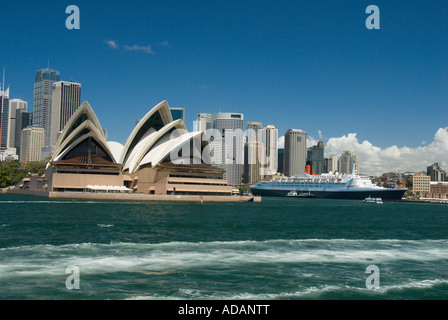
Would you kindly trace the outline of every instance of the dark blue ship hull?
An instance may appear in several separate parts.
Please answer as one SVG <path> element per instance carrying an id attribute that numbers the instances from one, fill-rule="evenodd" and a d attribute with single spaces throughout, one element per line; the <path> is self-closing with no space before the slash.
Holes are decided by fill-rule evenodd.
<path id="1" fill-rule="evenodd" d="M 356 200 L 363 200 L 368 197 L 377 198 L 382 198 L 383 201 L 400 201 L 407 189 L 385 189 L 383 190 L 357 191 L 333 191 L 329 192 L 325 191 L 310 191 L 311 195 L 315 198 L 335 199 Z M 253 195 L 281 197 L 286 197 L 289 191 L 269 189 L 259 189 L 251 186 L 251 190 Z M 299 191 L 301 192 L 308 193 L 308 191 Z"/>

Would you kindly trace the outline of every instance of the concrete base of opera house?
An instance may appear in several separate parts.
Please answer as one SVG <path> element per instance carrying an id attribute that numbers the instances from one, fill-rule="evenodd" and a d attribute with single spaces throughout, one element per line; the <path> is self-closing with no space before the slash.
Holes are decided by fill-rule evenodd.
<path id="1" fill-rule="evenodd" d="M 9 189 L 7 193 L 13 194 L 33 196 L 57 199 L 73 199 L 96 200 L 110 200 L 133 201 L 167 201 L 190 202 L 248 202 L 261 202 L 261 196 L 222 196 L 214 195 L 216 196 L 208 195 L 203 196 L 195 195 L 158 195 L 134 193 L 101 193 L 79 192 L 62 192 L 21 190 Z"/>

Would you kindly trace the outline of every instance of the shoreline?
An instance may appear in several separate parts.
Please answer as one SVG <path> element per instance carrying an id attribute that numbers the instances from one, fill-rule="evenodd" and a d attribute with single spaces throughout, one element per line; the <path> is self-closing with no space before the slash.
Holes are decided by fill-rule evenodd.
<path id="1" fill-rule="evenodd" d="M 123 193 L 100 193 L 78 192 L 64 192 L 42 191 L 30 191 L 9 189 L 6 193 L 11 194 L 25 195 L 55 199 L 73 199 L 96 200 L 106 200 L 129 201 L 166 201 L 189 202 L 252 202 L 261 203 L 261 196 L 215 196 L 205 195 L 201 197 L 200 195 L 153 195 L 145 194 Z"/>
<path id="2" fill-rule="evenodd" d="M 405 199 L 407 200 L 401 200 L 401 202 L 421 203 L 425 203 L 440 204 L 448 204 L 448 199 L 429 199 L 411 200 Z"/>

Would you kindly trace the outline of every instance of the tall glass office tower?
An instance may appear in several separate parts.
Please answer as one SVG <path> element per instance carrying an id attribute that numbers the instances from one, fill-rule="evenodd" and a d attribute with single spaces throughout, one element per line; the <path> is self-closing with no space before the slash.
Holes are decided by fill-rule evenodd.
<path id="1" fill-rule="evenodd" d="M 228 181 L 228 185 L 241 185 L 243 176 L 244 150 L 244 131 L 244 115 L 239 113 L 220 113 L 212 113 L 212 128 L 217 130 L 222 134 L 223 156 L 223 161 L 222 168 L 226 168 L 226 173 L 225 177 Z"/>
<path id="2" fill-rule="evenodd" d="M 61 132 L 71 117 L 80 106 L 81 92 L 81 84 L 72 82 L 61 81 L 53 83 L 52 102 L 52 110 L 50 124 L 50 146 L 55 146 L 57 142 L 59 132 Z"/>
<path id="3" fill-rule="evenodd" d="M 44 146 L 49 146 L 50 142 L 50 135 L 52 107 L 52 91 L 53 83 L 60 81 L 60 75 L 59 71 L 47 68 L 48 69 L 42 69 L 37 71 L 34 84 L 33 101 L 33 125 L 40 127 L 45 129 L 44 142 Z"/>

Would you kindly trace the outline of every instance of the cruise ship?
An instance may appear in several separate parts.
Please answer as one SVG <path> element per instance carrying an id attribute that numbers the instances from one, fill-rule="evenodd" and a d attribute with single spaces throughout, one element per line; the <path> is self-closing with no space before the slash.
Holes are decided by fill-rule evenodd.
<path id="1" fill-rule="evenodd" d="M 261 182 L 250 186 L 253 195 L 268 196 L 276 196 L 285 197 L 291 194 L 291 192 L 307 194 L 315 198 L 363 200 L 369 197 L 380 198 L 384 201 L 398 201 L 402 199 L 406 189 L 393 189 L 381 187 L 374 184 L 369 177 L 357 175 L 354 168 L 352 174 L 331 173 L 333 172 L 317 175 L 311 175 L 306 173 L 290 177 L 284 177 Z"/>

